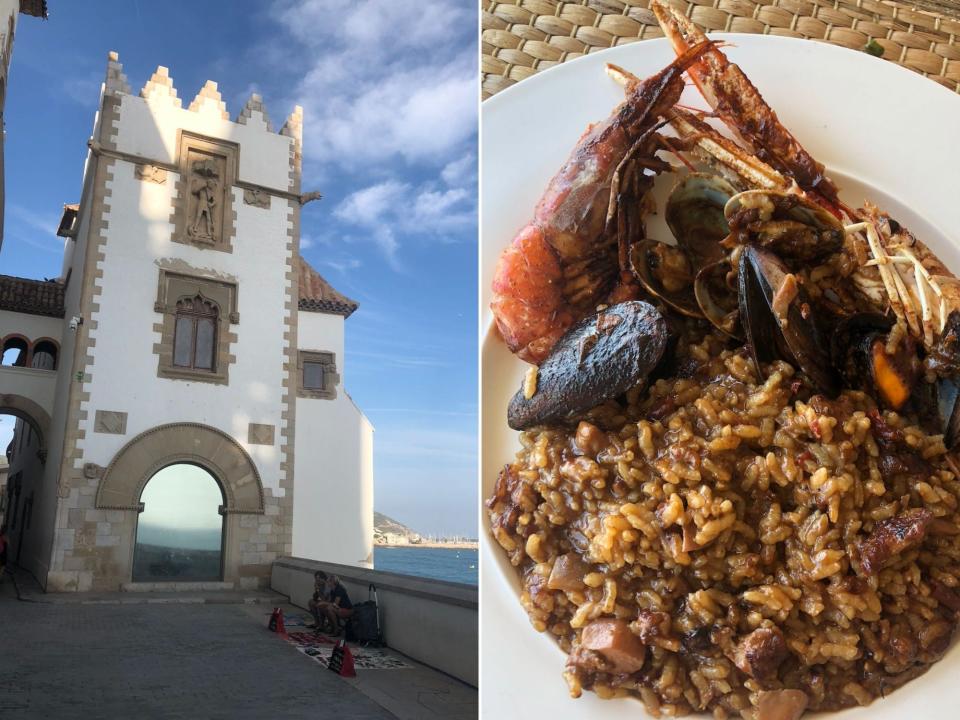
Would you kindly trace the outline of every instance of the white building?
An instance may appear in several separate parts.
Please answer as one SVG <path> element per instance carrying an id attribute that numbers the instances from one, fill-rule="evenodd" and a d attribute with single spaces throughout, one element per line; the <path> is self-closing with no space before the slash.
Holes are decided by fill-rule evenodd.
<path id="1" fill-rule="evenodd" d="M 8 510 L 11 554 L 50 590 L 110 590 L 132 582 L 216 580 L 241 588 L 266 584 L 273 560 L 286 554 L 354 565 L 372 565 L 372 427 L 344 390 L 344 322 L 358 306 L 333 288 L 299 256 L 300 225 L 302 113 L 297 107 L 277 133 L 255 94 L 232 121 L 212 81 L 184 108 L 166 69 L 160 66 L 138 95 L 132 93 L 116 54 L 111 52 L 85 167 L 79 204 L 65 206 L 58 234 L 65 238 L 63 269 L 56 282 L 0 276 L 0 332 L 5 362 L 0 369 L 0 410 L 20 417 L 10 452 Z"/>

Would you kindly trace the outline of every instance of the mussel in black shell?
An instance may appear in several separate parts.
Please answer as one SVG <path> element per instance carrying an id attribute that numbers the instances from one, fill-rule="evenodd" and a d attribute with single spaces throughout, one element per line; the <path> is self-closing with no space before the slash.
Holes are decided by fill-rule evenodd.
<path id="1" fill-rule="evenodd" d="M 573 420 L 586 411 L 622 394 L 645 380 L 661 361 L 670 342 L 667 322 L 658 310 L 646 302 L 630 301 L 611 306 L 585 318 L 572 327 L 556 344 L 550 355 L 536 371 L 535 387 L 520 388 L 508 406 L 508 425 L 515 430 L 523 430 L 538 425 Z"/>
<path id="2" fill-rule="evenodd" d="M 832 364 L 825 336 L 818 325 L 810 299 L 796 277 L 775 254 L 754 246 L 747 246 L 741 254 L 739 265 L 739 305 L 740 317 L 751 355 L 762 377 L 762 363 L 782 359 L 795 365 L 807 376 L 817 390 L 829 396 L 835 396 L 840 390 L 839 377 Z"/>

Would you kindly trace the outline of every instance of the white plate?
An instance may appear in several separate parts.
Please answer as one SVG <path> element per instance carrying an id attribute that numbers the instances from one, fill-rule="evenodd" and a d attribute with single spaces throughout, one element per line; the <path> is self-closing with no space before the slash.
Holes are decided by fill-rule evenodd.
<path id="1" fill-rule="evenodd" d="M 841 186 L 841 197 L 856 207 L 867 197 L 885 209 L 927 243 L 949 267 L 960 272 L 960 98 L 944 88 L 897 65 L 834 46 L 802 40 L 758 35 L 716 34 L 732 44 L 725 52 L 744 70 L 790 130 Z M 588 124 L 605 118 L 622 98 L 622 91 L 604 75 L 603 64 L 612 61 L 643 77 L 656 72 L 675 57 L 665 40 L 651 40 L 592 54 L 534 76 L 486 101 L 482 107 L 481 147 L 482 327 L 491 328 L 490 286 L 497 255 L 530 218 L 537 199 Z M 569 699 L 562 676 L 565 657 L 548 635 L 534 632 L 517 600 L 519 582 L 501 550 L 490 542 L 485 512 L 481 568 L 482 618 L 482 706 L 484 718 L 609 718 L 646 717 L 641 702 L 633 700 L 601 701 L 589 692 L 576 701 Z M 517 447 L 516 435 L 506 425 L 506 403 L 519 386 L 524 365 L 510 355 L 496 336 L 489 332 L 482 347 L 481 462 L 483 496 L 488 498 L 499 469 L 511 459 Z M 925 717 L 954 718 L 960 705 L 960 644 L 956 644 L 945 658 L 901 690 L 866 707 L 832 714 L 839 720 L 881 720 L 916 716 L 919 709 Z M 705 108 L 694 89 L 688 88 L 681 102 Z M 666 237 L 654 221 L 650 236 Z"/>

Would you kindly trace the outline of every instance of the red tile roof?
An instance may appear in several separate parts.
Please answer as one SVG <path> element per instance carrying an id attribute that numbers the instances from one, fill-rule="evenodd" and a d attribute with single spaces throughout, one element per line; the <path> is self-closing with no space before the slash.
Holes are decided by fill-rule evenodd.
<path id="1" fill-rule="evenodd" d="M 47 19 L 47 4 L 46 0 L 20 0 L 19 5 L 19 12 L 26 14 Z"/>
<path id="2" fill-rule="evenodd" d="M 64 285 L 54 280 L 47 281 L 22 278 L 4 275 L 0 275 L 0 309 L 24 313 L 57 317 L 64 317 Z"/>
<path id="3" fill-rule="evenodd" d="M 299 309 L 307 311 L 320 312 L 343 315 L 346 319 L 359 307 L 357 302 L 343 295 L 336 290 L 304 259 L 300 257 L 300 263 L 298 280 L 299 288 Z"/>

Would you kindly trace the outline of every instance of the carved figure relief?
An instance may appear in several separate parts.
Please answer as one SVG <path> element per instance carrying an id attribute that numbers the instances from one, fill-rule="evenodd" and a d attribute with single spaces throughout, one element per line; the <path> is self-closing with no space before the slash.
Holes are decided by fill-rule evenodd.
<path id="1" fill-rule="evenodd" d="M 233 228 L 232 189 L 236 174 L 237 150 L 236 145 L 182 133 L 180 144 L 179 165 L 182 169 L 174 240 L 212 248 L 229 252 Z"/>
<path id="2" fill-rule="evenodd" d="M 190 164 L 189 188 L 192 211 L 187 214 L 192 220 L 187 232 L 194 238 L 216 243 L 218 236 L 218 224 L 217 219 L 222 193 L 221 175 L 218 171 L 217 164 L 212 158 L 200 160 L 193 160 Z"/>

